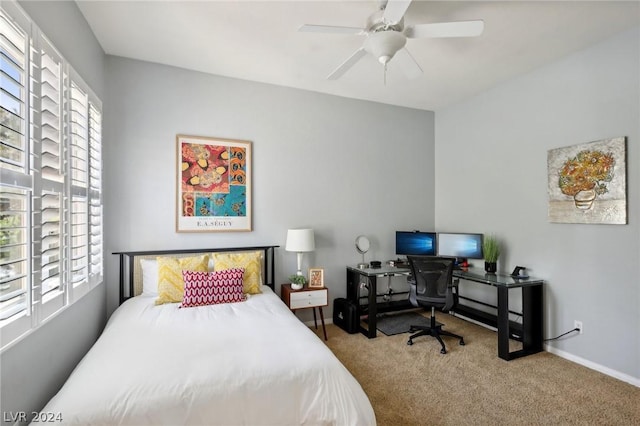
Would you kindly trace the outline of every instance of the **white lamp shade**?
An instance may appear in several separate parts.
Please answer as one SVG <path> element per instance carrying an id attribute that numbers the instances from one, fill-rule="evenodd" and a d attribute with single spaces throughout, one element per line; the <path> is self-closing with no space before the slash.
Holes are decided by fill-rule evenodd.
<path id="1" fill-rule="evenodd" d="M 292 252 L 311 252 L 315 250 L 315 246 L 314 235 L 313 229 L 289 229 L 287 233 L 287 237 L 285 250 Z"/>

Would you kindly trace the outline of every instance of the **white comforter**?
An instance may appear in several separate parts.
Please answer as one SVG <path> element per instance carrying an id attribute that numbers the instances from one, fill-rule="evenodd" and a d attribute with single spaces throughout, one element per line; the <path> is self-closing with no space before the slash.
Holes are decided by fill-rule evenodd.
<path id="1" fill-rule="evenodd" d="M 113 314 L 100 338 L 74 371 L 64 386 L 42 411 L 46 413 L 60 413 L 64 424 L 195 425 L 375 425 L 375 416 L 369 401 L 360 385 L 318 337 L 299 321 L 268 287 L 263 287 L 263 294 L 251 296 L 246 302 L 193 308 L 178 309 L 178 304 L 154 306 L 153 297 L 139 296 L 127 301 Z"/>

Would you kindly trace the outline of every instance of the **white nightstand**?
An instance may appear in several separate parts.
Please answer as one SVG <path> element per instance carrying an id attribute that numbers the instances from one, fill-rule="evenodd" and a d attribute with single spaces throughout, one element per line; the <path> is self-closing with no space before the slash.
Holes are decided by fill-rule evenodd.
<path id="1" fill-rule="evenodd" d="M 281 297 L 285 304 L 293 311 L 300 309 L 312 308 L 314 317 L 315 328 L 318 328 L 315 308 L 318 308 L 320 315 L 325 342 L 327 337 L 322 307 L 328 306 L 328 288 L 315 288 L 305 287 L 300 290 L 292 290 L 291 285 L 288 283 L 281 285 Z"/>

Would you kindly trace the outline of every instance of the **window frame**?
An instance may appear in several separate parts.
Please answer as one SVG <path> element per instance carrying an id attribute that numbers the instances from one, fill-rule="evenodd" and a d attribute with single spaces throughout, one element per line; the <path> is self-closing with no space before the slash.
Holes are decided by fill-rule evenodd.
<path id="1" fill-rule="evenodd" d="M 24 231 L 19 243 L 23 245 L 26 267 L 20 296 L 13 296 L 13 290 L 3 294 L 0 289 L 0 302 L 5 295 L 8 301 L 24 296 L 24 308 L 12 315 L 0 305 L 0 352 L 81 298 L 95 287 L 103 283 L 104 272 L 102 182 L 102 102 L 15 1 L 5 1 L 0 6 L 1 54 L 10 59 L 9 53 L 16 54 L 8 43 L 4 33 L 14 26 L 24 38 L 24 50 L 20 60 L 24 61 L 22 89 L 18 100 L 14 95 L 18 93 L 10 78 L 9 62 L 0 63 L 2 105 L 22 102 L 24 131 L 21 137 L 23 154 L 18 162 L 6 157 L 11 151 L 0 150 L 2 169 L 0 181 L 3 193 L 3 218 L 11 216 L 13 211 L 7 200 L 12 191 L 26 191 L 23 200 L 26 209 Z M 81 280 L 73 281 L 73 241 L 80 242 L 82 271 Z M 78 182 L 73 179 L 73 164 L 80 164 L 84 169 L 84 181 Z M 82 220 L 74 224 L 74 200 L 81 196 L 82 202 L 75 211 Z M 78 104 L 72 98 L 75 90 L 82 92 L 86 102 Z M 10 246 L 5 238 L 0 246 L 5 260 Z M 0 127 L 4 124 L 12 125 L 12 116 L 0 116 Z M 83 138 L 78 140 L 74 134 L 74 129 L 83 129 Z M 11 141 L 13 136 L 5 131 L 7 146 Z M 83 156 L 74 160 L 73 155 L 78 152 Z M 44 285 L 47 280 L 51 285 Z"/>

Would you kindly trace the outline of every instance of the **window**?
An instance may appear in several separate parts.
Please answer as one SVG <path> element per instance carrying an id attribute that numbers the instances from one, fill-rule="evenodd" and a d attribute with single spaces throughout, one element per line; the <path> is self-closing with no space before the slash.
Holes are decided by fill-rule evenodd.
<path id="1" fill-rule="evenodd" d="M 0 11 L 0 162 L 2 169 L 0 184 L 0 307 L 1 348 L 76 300 L 103 280 L 101 146 L 101 103 L 73 69 L 14 2 L 4 2 Z"/>

